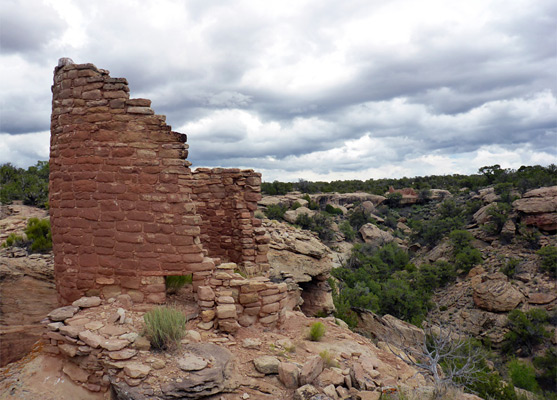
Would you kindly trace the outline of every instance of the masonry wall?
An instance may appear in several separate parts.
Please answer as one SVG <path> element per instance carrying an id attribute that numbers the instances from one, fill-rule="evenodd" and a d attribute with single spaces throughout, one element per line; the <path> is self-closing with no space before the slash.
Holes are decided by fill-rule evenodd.
<path id="1" fill-rule="evenodd" d="M 192 172 L 186 159 L 188 153 L 185 135 L 172 131 L 164 116 L 156 115 L 150 107 L 152 101 L 145 99 L 130 99 L 126 78 L 110 78 L 109 73 L 90 64 L 74 64 L 62 61 L 55 70 L 51 124 L 50 183 L 50 203 L 56 284 L 61 300 L 66 303 L 85 295 L 101 295 L 106 297 L 120 293 L 128 293 L 137 301 L 163 302 L 165 298 L 164 276 L 193 273 L 198 285 L 213 272 L 214 262 L 207 257 L 200 240 L 201 220 L 191 199 Z"/>
<path id="2" fill-rule="evenodd" d="M 199 168 L 192 173 L 192 199 L 196 206 L 197 212 L 201 217 L 201 242 L 211 257 L 218 257 L 223 261 L 236 263 L 244 270 L 249 271 L 257 265 L 259 269 L 264 271 L 268 270 L 267 255 L 269 238 L 265 234 L 265 230 L 261 228 L 261 221 L 254 217 L 253 213 L 257 208 L 257 203 L 261 198 L 261 174 L 252 170 Z"/>

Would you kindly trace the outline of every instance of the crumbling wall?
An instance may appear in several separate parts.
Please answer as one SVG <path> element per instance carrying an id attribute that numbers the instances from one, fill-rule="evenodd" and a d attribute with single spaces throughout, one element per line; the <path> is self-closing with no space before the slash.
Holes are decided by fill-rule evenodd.
<path id="1" fill-rule="evenodd" d="M 164 276 L 194 273 L 195 280 L 204 280 L 214 268 L 214 263 L 206 257 L 199 237 L 201 220 L 190 197 L 192 175 L 187 158 L 186 135 L 175 132 L 165 122 L 165 117 L 154 113 L 148 99 L 130 99 L 126 78 L 110 78 L 108 71 L 96 68 L 93 64 L 63 64 L 55 69 L 51 126 L 50 181 L 50 204 L 55 262 L 56 285 L 62 302 L 70 302 L 84 295 L 128 293 L 137 301 L 163 302 L 165 298 Z"/>
<path id="2" fill-rule="evenodd" d="M 261 174 L 252 170 L 199 168 L 193 172 L 192 193 L 192 199 L 195 203 L 197 211 L 202 218 L 201 229 L 201 240 L 210 257 L 218 257 L 224 261 L 237 263 L 243 269 L 249 271 L 257 264 L 262 271 L 268 271 L 267 251 L 269 239 L 265 234 L 265 230 L 260 228 L 262 222 L 253 216 L 253 212 L 257 209 L 257 203 L 261 198 Z"/>

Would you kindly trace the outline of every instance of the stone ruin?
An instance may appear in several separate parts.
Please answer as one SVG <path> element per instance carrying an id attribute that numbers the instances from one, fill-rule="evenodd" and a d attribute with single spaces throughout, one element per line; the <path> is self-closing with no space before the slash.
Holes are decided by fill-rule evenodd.
<path id="1" fill-rule="evenodd" d="M 262 276 L 246 279 L 235 271 L 239 269 L 252 276 L 268 270 L 267 255 L 269 239 L 254 213 L 260 198 L 261 175 L 253 170 L 202 168 L 192 171 L 187 160 L 188 148 L 186 135 L 173 131 L 165 122 L 165 116 L 155 114 L 148 99 L 131 99 L 126 78 L 112 78 L 107 71 L 90 64 L 75 64 L 69 59 L 61 59 L 54 72 L 51 130 L 50 171 L 50 205 L 56 285 L 61 303 L 68 304 L 84 296 L 97 296 L 107 299 L 124 294 L 139 303 L 165 303 L 165 276 L 191 275 L 205 330 L 215 327 L 228 332 L 258 322 L 269 327 L 276 324 L 286 301 L 286 284 L 277 284 Z"/>

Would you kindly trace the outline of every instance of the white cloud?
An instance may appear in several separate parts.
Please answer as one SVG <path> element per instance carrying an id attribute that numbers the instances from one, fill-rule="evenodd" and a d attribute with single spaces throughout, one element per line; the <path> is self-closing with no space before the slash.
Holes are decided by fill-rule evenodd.
<path id="1" fill-rule="evenodd" d="M 363 0 L 345 2 L 316 0 L 272 2 L 242 0 L 235 2 L 185 2 L 173 0 L 112 0 L 108 1 L 62 0 L 9 0 L 2 12 L 2 21 L 17 21 L 18 29 L 10 31 L 8 48 L 4 44 L 0 55 L 2 134 L 1 161 L 20 165 L 47 158 L 48 152 L 33 147 L 49 126 L 51 73 L 59 57 L 68 56 L 79 62 L 90 62 L 112 71 L 112 76 L 128 78 L 132 96 L 152 98 L 156 113 L 166 114 L 168 123 L 189 136 L 190 158 L 196 166 L 237 166 L 263 170 L 265 179 L 341 179 L 474 172 L 483 165 L 549 164 L 557 157 L 557 84 L 553 71 L 557 69 L 557 53 L 554 37 L 556 2 L 549 0 L 472 0 L 464 2 L 437 0 L 380 2 Z"/>

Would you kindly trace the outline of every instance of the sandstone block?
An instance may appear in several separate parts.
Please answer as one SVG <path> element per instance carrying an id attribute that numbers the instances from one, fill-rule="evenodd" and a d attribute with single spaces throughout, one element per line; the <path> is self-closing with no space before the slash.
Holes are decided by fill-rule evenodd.
<path id="1" fill-rule="evenodd" d="M 213 301 L 215 298 L 215 294 L 212 288 L 208 286 L 199 286 L 197 289 L 197 295 L 199 300 L 206 301 Z"/>
<path id="2" fill-rule="evenodd" d="M 80 337 L 78 338 L 84 342 L 84 343 L 93 348 L 98 348 L 105 339 L 103 337 L 88 330 L 83 330 L 85 331 L 80 332 L 78 336 Z"/>
<path id="3" fill-rule="evenodd" d="M 278 369 L 279 379 L 283 384 L 286 388 L 293 389 L 298 388 L 299 384 L 299 368 L 295 364 L 287 362 L 280 362 Z"/>
<path id="4" fill-rule="evenodd" d="M 101 300 L 100 297 L 92 296 L 94 297 L 83 297 L 73 302 L 72 305 L 75 307 L 86 308 L 99 306 L 101 304 Z"/>
<path id="5" fill-rule="evenodd" d="M 61 307 L 54 310 L 49 313 L 48 316 L 52 321 L 64 321 L 69 318 L 73 317 L 78 310 L 79 312 L 79 307 L 71 306 L 64 306 L 66 307 Z"/>
<path id="6" fill-rule="evenodd" d="M 300 375 L 300 384 L 305 385 L 311 383 L 322 373 L 324 366 L 324 362 L 322 358 L 318 355 L 314 356 L 304 363 Z"/>
<path id="7" fill-rule="evenodd" d="M 144 378 L 150 373 L 151 369 L 150 367 L 144 364 L 138 363 L 127 363 L 124 368 L 124 372 L 128 377 L 133 378 Z"/>
<path id="8" fill-rule="evenodd" d="M 266 375 L 271 374 L 278 374 L 280 361 L 276 357 L 270 356 L 260 356 L 253 360 L 255 367 L 257 371 Z"/>
<path id="9" fill-rule="evenodd" d="M 82 383 L 87 382 L 88 379 L 90 374 L 85 371 L 78 366 L 70 362 L 66 362 L 62 370 L 71 380 L 75 382 Z"/>
<path id="10" fill-rule="evenodd" d="M 217 306 L 217 317 L 220 319 L 226 319 L 231 318 L 236 319 L 237 317 L 236 309 L 235 305 L 231 304 L 224 304 L 226 305 L 221 305 Z"/>

